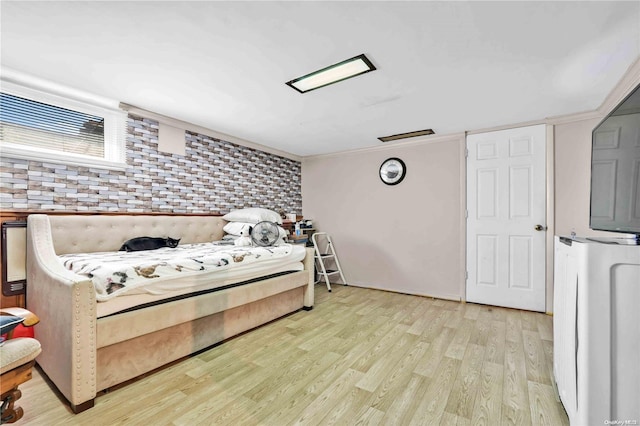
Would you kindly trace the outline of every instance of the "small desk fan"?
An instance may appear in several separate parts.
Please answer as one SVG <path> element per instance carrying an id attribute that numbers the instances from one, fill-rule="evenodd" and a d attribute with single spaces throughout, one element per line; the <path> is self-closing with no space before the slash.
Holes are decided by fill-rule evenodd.
<path id="1" fill-rule="evenodd" d="M 269 221 L 263 221 L 256 224 L 253 228 L 251 232 L 251 237 L 252 241 L 255 245 L 264 247 L 273 246 L 278 239 L 279 235 L 279 230 L 277 224 Z"/>

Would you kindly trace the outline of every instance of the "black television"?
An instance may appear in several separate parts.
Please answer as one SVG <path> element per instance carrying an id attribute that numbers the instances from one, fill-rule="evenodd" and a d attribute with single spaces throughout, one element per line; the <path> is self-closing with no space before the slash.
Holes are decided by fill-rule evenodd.
<path id="1" fill-rule="evenodd" d="M 601 122 L 595 127 L 592 133 L 590 226 L 594 230 L 609 231 L 635 235 L 635 243 L 640 245 L 640 86 L 638 86 Z"/>

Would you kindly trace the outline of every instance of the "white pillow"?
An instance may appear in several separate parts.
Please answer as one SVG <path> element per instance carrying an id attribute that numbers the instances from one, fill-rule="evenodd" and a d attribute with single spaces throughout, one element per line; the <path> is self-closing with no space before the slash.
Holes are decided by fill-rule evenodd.
<path id="1" fill-rule="evenodd" d="M 228 222 L 223 228 L 224 232 L 236 236 L 240 236 L 242 231 L 246 228 L 254 226 L 255 225 L 251 223 L 239 222 Z"/>
<path id="2" fill-rule="evenodd" d="M 241 222 L 253 224 L 263 221 L 269 221 L 278 224 L 282 224 L 282 219 L 278 213 L 269 209 L 257 208 L 246 208 L 244 209 L 235 210 L 223 216 L 223 219 L 229 222 Z"/>
<path id="3" fill-rule="evenodd" d="M 279 232 L 279 236 L 277 240 L 274 244 L 274 246 L 278 246 L 284 244 L 285 244 L 285 238 L 287 234 L 285 229 L 279 226 L 278 225 Z"/>

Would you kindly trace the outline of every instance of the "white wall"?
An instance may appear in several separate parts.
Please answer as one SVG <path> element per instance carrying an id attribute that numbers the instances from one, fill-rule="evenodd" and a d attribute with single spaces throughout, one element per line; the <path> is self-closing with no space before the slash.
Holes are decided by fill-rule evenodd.
<path id="1" fill-rule="evenodd" d="M 601 116 L 597 118 L 556 125 L 554 129 L 555 133 L 555 235 L 569 236 L 573 231 L 579 236 L 597 236 L 604 237 L 609 236 L 620 237 L 621 234 L 599 231 L 594 231 L 589 228 L 591 159 L 592 130 L 605 116 Z"/>
<path id="2" fill-rule="evenodd" d="M 464 137 L 455 135 L 448 139 L 442 136 L 434 142 L 405 144 L 331 155 L 304 158 L 302 164 L 302 191 L 304 216 L 315 220 L 316 227 L 332 234 L 348 281 L 354 285 L 454 299 L 464 297 L 465 244 L 464 215 L 465 180 Z M 549 175 L 554 206 L 554 235 L 569 235 L 572 231 L 581 236 L 621 236 L 617 234 L 589 230 L 591 132 L 604 116 L 640 82 L 640 58 L 629 70 L 598 111 L 541 121 L 553 125 L 553 150 L 549 150 L 549 164 L 553 163 L 553 172 Z M 384 186 L 378 176 L 378 169 L 384 159 L 395 156 L 407 162 L 407 178 L 397 186 Z M 552 312 L 552 267 L 548 272 L 547 312 Z M 549 246 L 548 261 L 553 262 L 553 247 Z"/>
<path id="3" fill-rule="evenodd" d="M 601 119 L 597 118 L 558 125 L 554 126 L 555 158 L 555 235 L 569 236 L 572 231 L 581 236 L 591 235 L 594 231 L 589 230 L 590 185 L 591 132 Z"/>
<path id="4" fill-rule="evenodd" d="M 348 281 L 354 285 L 447 298 L 464 298 L 465 243 L 464 224 L 465 171 L 463 136 L 437 142 L 372 149 L 303 159 L 302 176 L 303 215 L 314 220 L 317 228 L 332 234 Z M 594 118 L 556 124 L 553 128 L 554 147 L 553 156 L 553 187 L 555 235 L 569 235 L 573 232 L 580 236 L 616 236 L 616 234 L 589 230 L 591 131 L 605 115 Z M 394 155 L 407 162 L 407 178 L 397 186 L 386 186 L 378 178 L 378 169 L 383 160 Z M 553 272 L 550 268 L 547 290 L 547 311 L 552 313 L 553 287 L 551 281 Z M 549 246 L 548 262 L 553 262 L 553 247 Z"/>
<path id="5" fill-rule="evenodd" d="M 444 298 L 461 299 L 464 289 L 464 216 L 463 212 L 464 176 L 464 136 L 456 136 L 418 144 L 407 144 L 303 159 L 302 176 L 303 215 L 314 220 L 315 228 L 332 235 L 348 284 Z M 381 162 L 390 157 L 399 157 L 407 164 L 406 178 L 398 185 L 388 186 L 381 181 L 378 173 Z"/>

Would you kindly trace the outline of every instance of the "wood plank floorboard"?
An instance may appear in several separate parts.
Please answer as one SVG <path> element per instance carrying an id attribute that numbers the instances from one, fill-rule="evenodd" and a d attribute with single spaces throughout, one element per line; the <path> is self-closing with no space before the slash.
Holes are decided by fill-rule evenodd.
<path id="1" fill-rule="evenodd" d="M 323 285 L 316 285 L 316 307 L 310 312 L 300 311 L 275 321 L 100 395 L 93 408 L 77 415 L 71 412 L 66 402 L 39 369 L 34 370 L 33 379 L 21 386 L 23 396 L 18 402 L 25 413 L 20 425 L 267 425 L 555 425 L 568 425 L 568 418 L 554 391 L 552 373 L 553 345 L 552 319 L 548 315 L 489 306 L 462 303 L 354 287 L 334 285 L 330 294 Z"/>

